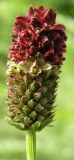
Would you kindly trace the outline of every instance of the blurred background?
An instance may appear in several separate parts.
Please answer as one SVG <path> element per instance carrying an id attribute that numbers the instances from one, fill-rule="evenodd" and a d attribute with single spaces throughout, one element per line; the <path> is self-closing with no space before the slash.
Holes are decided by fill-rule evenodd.
<path id="1" fill-rule="evenodd" d="M 65 61 L 63 66 L 62 67 L 62 71 L 57 95 L 56 104 L 57 104 L 55 120 L 52 125 L 55 127 L 53 127 L 47 126 L 44 130 L 38 133 L 37 134 L 37 160 L 74 160 L 74 72 L 74 52 L 74 20 L 74 0 L 21 0 L 0 0 L 0 160 L 26 160 L 25 151 L 25 132 L 22 132 L 18 130 L 12 126 L 9 125 L 6 120 L 7 112 L 7 106 L 5 103 L 7 96 L 6 74 L 7 64 L 8 48 L 11 43 L 11 39 L 10 36 L 12 32 L 12 27 L 16 16 L 23 15 L 25 15 L 28 10 L 29 6 L 34 3 L 35 7 L 36 7 L 40 5 L 43 5 L 48 8 L 52 7 L 57 9 L 58 14 L 57 15 L 57 21 L 58 23 L 62 23 L 66 26 L 66 30 L 68 37 L 67 46 L 66 61 Z"/>

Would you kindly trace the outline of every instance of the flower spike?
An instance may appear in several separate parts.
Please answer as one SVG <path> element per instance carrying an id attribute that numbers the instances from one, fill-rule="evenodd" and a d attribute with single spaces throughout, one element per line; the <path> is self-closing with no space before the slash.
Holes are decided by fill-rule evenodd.
<path id="1" fill-rule="evenodd" d="M 38 131 L 42 130 L 42 129 L 53 121 L 55 112 L 55 106 L 54 101 L 55 103 L 56 94 L 59 78 L 59 76 L 63 62 L 65 59 L 64 53 L 66 52 L 66 43 L 67 37 L 65 33 L 65 29 L 64 25 L 56 23 L 56 10 L 52 9 L 48 9 L 41 6 L 35 9 L 33 5 L 29 10 L 27 16 L 21 16 L 16 18 L 13 30 L 13 33 L 11 37 L 12 39 L 12 43 L 9 48 L 8 61 L 7 79 L 8 91 L 8 95 L 9 117 L 9 123 L 17 128 L 21 130 L 26 130 L 26 143 L 27 149 L 26 147 L 27 155 L 27 160 L 36 160 L 36 131 Z"/>
<path id="2" fill-rule="evenodd" d="M 31 6 L 27 15 L 28 16 L 24 16 L 18 17 L 16 18 L 13 30 L 13 35 L 11 36 L 13 44 L 9 46 L 9 53 L 8 55 L 9 59 L 7 75 L 7 80 L 9 89 L 8 90 L 8 101 L 10 116 L 9 114 L 10 119 L 10 123 L 14 125 L 18 128 L 24 130 L 35 129 L 33 130 L 38 131 L 45 127 L 45 126 L 53 121 L 54 113 L 55 110 L 54 105 L 56 94 L 57 86 L 59 78 L 60 69 L 64 59 L 65 59 L 64 52 L 66 52 L 66 45 L 65 43 L 67 39 L 67 37 L 65 33 L 65 29 L 64 25 L 56 23 L 56 10 L 52 9 L 47 9 L 42 6 L 35 8 Z"/>

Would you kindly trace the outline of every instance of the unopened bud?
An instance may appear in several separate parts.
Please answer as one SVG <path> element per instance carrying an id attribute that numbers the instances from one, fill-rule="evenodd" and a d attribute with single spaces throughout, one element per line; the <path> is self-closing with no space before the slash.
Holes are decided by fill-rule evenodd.
<path id="1" fill-rule="evenodd" d="M 35 106 L 35 103 L 33 99 L 32 99 L 28 101 L 28 105 L 31 109 L 32 108 Z"/>
<path id="2" fill-rule="evenodd" d="M 38 92 L 34 93 L 34 99 L 35 101 L 39 101 L 39 100 L 41 97 L 41 92 Z"/>
<path id="3" fill-rule="evenodd" d="M 37 115 L 35 111 L 32 111 L 30 115 L 29 115 L 32 120 L 35 120 Z"/>

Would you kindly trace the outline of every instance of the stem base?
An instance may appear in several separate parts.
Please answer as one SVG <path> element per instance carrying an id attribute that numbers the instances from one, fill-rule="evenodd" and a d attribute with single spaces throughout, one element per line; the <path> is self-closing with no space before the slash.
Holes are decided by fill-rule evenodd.
<path id="1" fill-rule="evenodd" d="M 26 134 L 26 148 L 27 160 L 36 160 L 36 132 L 33 130 L 28 130 Z"/>

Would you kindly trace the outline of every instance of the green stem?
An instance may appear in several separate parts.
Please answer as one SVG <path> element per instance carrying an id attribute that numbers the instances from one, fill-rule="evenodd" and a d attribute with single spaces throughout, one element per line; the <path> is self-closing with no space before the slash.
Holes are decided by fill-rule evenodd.
<path id="1" fill-rule="evenodd" d="M 26 148 L 27 160 L 36 160 L 36 132 L 33 130 L 28 130 L 26 134 Z"/>

